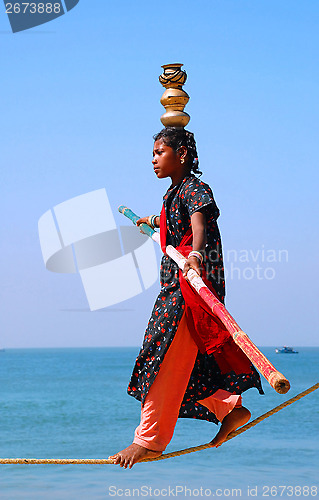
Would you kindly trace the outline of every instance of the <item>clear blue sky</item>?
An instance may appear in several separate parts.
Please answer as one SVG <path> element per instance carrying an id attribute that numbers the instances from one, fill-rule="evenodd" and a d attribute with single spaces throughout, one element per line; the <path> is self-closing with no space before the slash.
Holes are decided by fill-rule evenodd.
<path id="1" fill-rule="evenodd" d="M 229 253 L 228 267 L 237 267 L 227 282 L 226 305 L 241 326 L 258 345 L 318 345 L 318 89 L 319 5 L 317 0 L 267 0 L 131 1 L 81 0 L 73 10 L 56 20 L 28 31 L 12 34 L 3 6 L 0 11 L 1 97 L 1 318 L 0 346 L 14 347 L 140 345 L 158 288 L 156 284 L 144 294 L 109 309 L 90 313 L 79 276 L 50 273 L 43 264 L 37 233 L 37 221 L 44 212 L 63 201 L 95 189 L 106 187 L 115 215 L 118 204 L 126 204 L 142 216 L 159 212 L 168 181 L 156 179 L 151 166 L 152 135 L 162 127 L 159 119 L 163 109 L 159 102 L 163 89 L 157 80 L 163 63 L 182 62 L 189 76 L 185 88 L 191 98 L 186 110 L 192 116 L 188 128 L 195 133 L 204 181 L 210 184 L 221 212 L 219 221 L 225 254 Z M 259 264 L 261 278 L 242 279 L 246 268 L 254 268 Z M 249 253 L 249 262 L 234 263 L 234 255 L 243 256 L 243 249 Z M 261 260 L 272 250 L 277 262 Z M 279 250 L 285 250 L 288 257 L 279 262 Z M 269 266 L 268 276 L 275 274 L 273 279 L 266 279 L 263 274 Z M 122 216 L 116 215 L 118 224 L 125 223 Z"/>

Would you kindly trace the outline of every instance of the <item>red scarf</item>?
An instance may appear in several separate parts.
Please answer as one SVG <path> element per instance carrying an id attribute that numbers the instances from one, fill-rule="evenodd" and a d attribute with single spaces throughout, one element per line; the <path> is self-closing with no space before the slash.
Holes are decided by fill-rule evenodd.
<path id="1" fill-rule="evenodd" d="M 213 315 L 211 310 L 195 290 L 183 276 L 182 272 L 180 269 L 179 277 L 182 295 L 185 301 L 185 311 L 188 328 L 200 352 L 209 354 L 214 353 L 214 357 L 220 369 L 222 374 L 233 372 L 237 374 L 247 374 L 251 373 L 251 362 L 236 344 L 229 333 L 219 319 Z M 193 237 L 191 228 L 189 228 L 176 249 L 187 258 L 189 253 L 192 249 L 192 241 Z M 165 209 L 163 204 L 160 219 L 160 235 L 161 247 L 164 254 L 166 253 L 167 226 Z M 217 296 L 216 292 L 211 283 L 206 277 L 205 268 L 202 271 L 202 279 L 209 289 Z"/>
<path id="2" fill-rule="evenodd" d="M 230 335 L 224 326 L 213 314 L 211 310 L 208 306 L 184 277 L 180 269 L 179 277 L 182 295 L 185 301 L 185 311 L 188 328 L 201 353 L 207 352 L 209 354 L 217 350 L 222 345 L 230 339 Z M 192 243 L 193 237 L 191 228 L 189 228 L 176 249 L 187 259 L 189 253 L 192 249 Z M 167 227 L 165 209 L 163 204 L 160 219 L 160 237 L 162 252 L 166 252 Z M 205 267 L 202 271 L 202 279 L 209 289 L 217 296 L 216 292 L 211 283 L 206 279 Z"/>

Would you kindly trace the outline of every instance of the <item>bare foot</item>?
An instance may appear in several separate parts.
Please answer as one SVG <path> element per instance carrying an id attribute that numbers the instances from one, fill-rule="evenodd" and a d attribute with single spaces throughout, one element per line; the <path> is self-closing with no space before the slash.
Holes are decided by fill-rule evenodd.
<path id="1" fill-rule="evenodd" d="M 217 447 L 221 445 L 225 440 L 230 433 L 243 425 L 248 422 L 251 416 L 250 412 L 247 408 L 243 407 L 235 407 L 229 414 L 224 417 L 221 427 L 219 431 L 216 435 L 214 439 L 210 443 L 212 447 Z"/>
<path id="2" fill-rule="evenodd" d="M 163 454 L 161 451 L 153 451 L 134 443 L 133 442 L 130 446 L 114 455 L 108 458 L 114 460 L 114 464 L 118 464 L 122 467 L 126 468 L 128 467 L 131 469 L 135 463 L 147 458 L 155 458 Z"/>

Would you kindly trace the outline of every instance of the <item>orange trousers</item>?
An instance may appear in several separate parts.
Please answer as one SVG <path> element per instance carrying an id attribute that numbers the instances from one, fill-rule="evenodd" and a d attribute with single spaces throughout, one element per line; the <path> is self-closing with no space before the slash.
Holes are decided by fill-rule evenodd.
<path id="1" fill-rule="evenodd" d="M 183 315 L 174 338 L 166 354 L 160 369 L 148 393 L 141 410 L 141 418 L 139 426 L 136 428 L 133 442 L 153 451 L 164 451 L 173 436 L 174 430 L 178 417 L 180 408 L 198 352 L 198 347 L 192 338 L 187 326 L 185 315 Z M 220 389 L 211 396 L 199 402 L 205 406 L 216 415 L 217 419 L 221 422 L 226 415 L 236 406 L 241 406 L 241 396 Z"/>

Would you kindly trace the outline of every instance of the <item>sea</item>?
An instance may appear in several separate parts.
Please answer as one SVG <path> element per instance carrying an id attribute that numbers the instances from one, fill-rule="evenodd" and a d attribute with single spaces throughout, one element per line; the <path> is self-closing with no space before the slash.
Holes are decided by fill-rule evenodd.
<path id="1" fill-rule="evenodd" d="M 316 390 L 216 449 L 209 449 L 156 462 L 136 464 L 131 470 L 112 465 L 0 465 L 0 499 L 14 500 L 63 499 L 68 500 L 122 498 L 290 498 L 319 497 L 319 390 Z M 0 437 L 0 458 L 105 458 L 130 444 L 140 416 L 140 404 L 125 392 L 139 347 L 115 348 L 9 349 L 0 352 Z M 255 388 L 244 393 L 244 405 L 250 409 L 253 419 L 284 402 L 318 382 L 319 348 L 295 347 L 299 354 L 276 354 L 274 346 L 261 348 L 265 355 L 291 383 L 291 390 L 285 395 L 278 394 L 263 380 L 265 395 L 260 395 Z M 212 439 L 218 428 L 215 424 L 191 419 L 179 419 L 174 436 L 166 451 L 170 452 L 206 443 Z"/>

